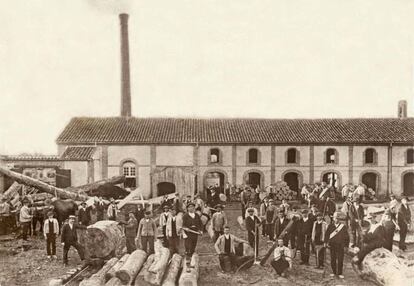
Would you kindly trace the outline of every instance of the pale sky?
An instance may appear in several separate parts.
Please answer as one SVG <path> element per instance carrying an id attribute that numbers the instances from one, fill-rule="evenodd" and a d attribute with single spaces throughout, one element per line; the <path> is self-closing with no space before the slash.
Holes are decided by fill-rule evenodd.
<path id="1" fill-rule="evenodd" d="M 153 0 L 136 0 L 130 18 L 130 42 L 133 115 L 140 117 L 250 117 L 273 118 L 386 117 L 397 117 L 397 100 L 408 99 L 409 116 L 413 116 L 414 64 L 414 1 L 407 0 Z M 119 21 L 116 14 L 106 13 L 90 4 L 101 0 L 0 0 L 0 154 L 15 154 L 26 152 L 56 153 L 55 139 L 73 116 L 118 116 L 120 112 L 120 80 Z"/>

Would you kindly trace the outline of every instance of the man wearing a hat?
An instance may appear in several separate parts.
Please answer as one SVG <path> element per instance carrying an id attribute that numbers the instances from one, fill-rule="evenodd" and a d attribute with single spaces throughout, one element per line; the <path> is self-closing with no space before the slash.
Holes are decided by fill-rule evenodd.
<path id="1" fill-rule="evenodd" d="M 20 210 L 19 220 L 22 226 L 22 236 L 23 240 L 27 241 L 27 237 L 29 229 L 30 229 L 32 217 L 29 206 L 30 201 L 26 198 L 24 198 L 22 204 L 23 202 L 23 205 Z"/>
<path id="2" fill-rule="evenodd" d="M 300 264 L 310 265 L 309 264 L 310 248 L 313 225 L 313 221 L 309 219 L 309 212 L 307 209 L 303 209 L 301 213 L 302 213 L 302 218 L 300 218 L 298 222 L 297 233 L 297 247 L 300 251 L 301 256 L 301 260 Z"/>
<path id="3" fill-rule="evenodd" d="M 57 220 L 53 217 L 54 215 L 53 211 L 48 211 L 47 216 L 48 217 L 45 221 L 43 227 L 43 233 L 46 240 L 46 243 L 47 255 L 50 260 L 53 256 L 53 258 L 57 259 L 56 252 L 56 239 L 59 233 L 59 224 Z"/>
<path id="4" fill-rule="evenodd" d="M 403 251 L 407 249 L 405 241 L 408 230 L 411 223 L 411 212 L 409 207 L 407 204 L 408 198 L 404 196 L 401 200 L 401 205 L 400 205 L 398 210 L 397 217 L 398 225 L 400 229 L 400 234 L 399 249 Z"/>
<path id="5" fill-rule="evenodd" d="M 154 243 L 155 239 L 157 236 L 157 227 L 155 222 L 151 217 L 152 214 L 151 211 L 146 211 L 144 214 L 145 216 L 139 223 L 136 240 L 141 243 L 141 249 L 145 251 L 146 252 L 148 256 L 154 253 Z"/>
<path id="6" fill-rule="evenodd" d="M 136 248 L 135 239 L 137 234 L 138 222 L 135 216 L 133 211 L 129 211 L 131 212 L 128 212 L 128 219 L 125 225 L 125 235 L 126 241 L 127 253 L 131 254 L 132 252 L 136 250 Z"/>
<path id="7" fill-rule="evenodd" d="M 77 251 L 82 261 L 83 259 L 84 261 L 84 251 L 83 246 L 82 246 L 78 243 L 77 230 L 79 228 L 84 229 L 87 227 L 79 225 L 75 225 L 75 221 L 76 217 L 74 215 L 70 215 L 68 221 L 68 223 L 64 224 L 62 228 L 61 239 L 63 246 L 63 263 L 64 263 L 66 267 L 68 263 L 68 253 L 71 246 L 73 246 Z"/>
<path id="8" fill-rule="evenodd" d="M 312 244 L 313 244 L 315 248 L 316 258 L 316 268 L 319 269 L 323 268 L 324 266 L 325 247 L 324 244 L 325 234 L 328 226 L 326 222 L 323 220 L 323 216 L 321 212 L 316 213 L 316 220 L 313 224 L 312 233 L 311 239 L 312 237 Z"/>
<path id="9" fill-rule="evenodd" d="M 115 201 L 114 198 L 111 198 L 110 201 L 110 203 L 107 210 L 107 214 L 108 220 L 111 220 L 116 221 L 119 210 L 118 209 Z"/>
<path id="10" fill-rule="evenodd" d="M 353 203 L 350 208 L 348 213 L 349 221 L 350 232 L 351 234 L 350 239 L 351 247 L 355 247 L 356 246 L 360 248 L 361 248 L 361 224 L 364 219 L 364 209 L 360 202 L 361 202 L 361 198 L 356 198 L 358 199 L 353 199 Z"/>
<path id="11" fill-rule="evenodd" d="M 368 254 L 375 249 L 383 247 L 385 244 L 385 229 L 383 225 L 377 221 L 378 214 L 373 213 L 369 213 L 367 217 L 370 221 L 370 223 L 363 221 L 362 226 L 366 232 L 363 237 L 363 245 L 361 249 L 358 253 L 356 257 L 353 258 L 352 262 L 360 265 L 367 254 Z"/>
<path id="12" fill-rule="evenodd" d="M 227 224 L 227 219 L 226 215 L 223 211 L 223 206 L 220 204 L 219 204 L 215 206 L 216 212 L 213 214 L 212 219 L 212 227 L 214 232 L 214 236 L 213 241 L 216 242 L 216 241 L 220 235 L 224 234 L 224 228 Z"/>
<path id="13" fill-rule="evenodd" d="M 384 244 L 384 248 L 388 249 L 388 250 L 392 251 L 393 242 L 393 238 L 398 225 L 396 223 L 393 219 L 392 216 L 392 211 L 389 209 L 387 209 L 384 214 L 382 221 L 382 225 L 384 226 L 385 231 L 385 235 L 384 240 L 385 240 Z"/>
<path id="14" fill-rule="evenodd" d="M 166 247 L 168 247 L 168 240 L 166 234 L 166 227 L 167 221 L 170 215 L 170 208 L 168 205 L 164 205 L 163 208 L 163 213 L 160 215 L 159 220 L 159 224 L 162 229 L 163 235 L 163 245 Z"/>
<path id="15" fill-rule="evenodd" d="M 183 232 L 185 251 L 188 263 L 190 262 L 192 256 L 195 251 L 197 245 L 198 235 L 202 235 L 202 224 L 200 216 L 195 212 L 195 204 L 191 202 L 187 205 L 187 212 L 183 216 L 183 228 L 184 232 Z"/>
<path id="16" fill-rule="evenodd" d="M 280 209 L 279 212 L 279 216 L 276 220 L 275 225 L 275 235 L 277 239 L 289 223 L 289 219 L 286 216 L 285 210 L 284 209 Z M 288 246 L 290 235 L 286 235 L 283 237 L 284 245 L 287 246 Z"/>
<path id="17" fill-rule="evenodd" d="M 259 256 L 258 255 L 259 241 L 259 234 L 258 227 L 260 226 L 261 222 L 257 215 L 255 215 L 255 210 L 252 208 L 248 208 L 247 211 L 248 215 L 246 216 L 245 223 L 248 236 L 248 240 L 249 244 L 255 251 L 255 257 Z"/>
<path id="18" fill-rule="evenodd" d="M 330 248 L 332 274 L 329 275 L 332 277 L 338 275 L 339 278 L 344 279 L 343 272 L 344 249 L 349 246 L 349 236 L 348 232 L 347 227 L 344 223 L 346 216 L 341 212 L 335 212 L 333 215 L 333 222 L 329 225 L 325 234 L 325 245 L 329 244 Z"/>
<path id="19" fill-rule="evenodd" d="M 266 235 L 268 235 L 270 241 L 274 241 L 274 227 L 277 217 L 277 209 L 274 203 L 274 201 L 273 199 L 269 199 L 269 204 L 265 212 L 265 223 L 263 227 L 265 230 Z"/>
<path id="20" fill-rule="evenodd" d="M 90 222 L 91 218 L 90 211 L 90 209 L 86 207 L 86 202 L 82 202 L 80 207 L 78 211 L 78 221 L 80 225 L 88 226 Z"/>

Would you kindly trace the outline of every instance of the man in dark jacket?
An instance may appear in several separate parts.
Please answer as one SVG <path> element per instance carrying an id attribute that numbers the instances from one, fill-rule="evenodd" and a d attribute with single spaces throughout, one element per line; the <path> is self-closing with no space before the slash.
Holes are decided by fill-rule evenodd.
<path id="1" fill-rule="evenodd" d="M 127 252 L 130 254 L 134 251 L 136 250 L 135 240 L 137 233 L 138 223 L 135 217 L 133 212 L 129 212 L 128 215 L 129 217 L 127 222 L 125 225 L 125 232 L 126 242 Z"/>
<path id="2" fill-rule="evenodd" d="M 298 250 L 299 248 L 301 256 L 301 260 L 300 264 L 310 265 L 309 264 L 310 247 L 313 225 L 313 221 L 309 219 L 308 214 L 308 209 L 307 211 L 306 209 L 302 211 L 302 218 L 298 221 L 297 234 Z"/>
<path id="3" fill-rule="evenodd" d="M 248 239 L 249 245 L 255 250 L 255 254 L 256 258 L 258 256 L 259 240 L 259 235 L 258 226 L 259 228 L 261 222 L 259 218 L 255 215 L 254 214 L 254 209 L 252 208 L 248 208 L 247 211 L 248 215 L 245 220 L 246 230 L 248 235 Z"/>
<path id="4" fill-rule="evenodd" d="M 105 206 L 105 202 L 104 204 L 102 197 L 98 197 L 98 201 L 94 203 L 96 204 L 95 205 L 97 216 L 97 221 L 100 221 L 104 219 Z"/>
<path id="5" fill-rule="evenodd" d="M 187 205 L 187 212 L 183 216 L 183 223 L 182 228 L 184 232 L 183 236 L 185 240 L 184 243 L 187 262 L 188 264 L 191 260 L 191 258 L 196 248 L 198 236 L 202 234 L 202 223 L 199 215 L 195 213 L 195 204 L 191 202 Z"/>
<path id="6" fill-rule="evenodd" d="M 330 249 L 332 274 L 329 275 L 332 277 L 338 275 L 340 279 L 344 279 L 343 272 L 344 249 L 349 246 L 349 236 L 347 228 L 345 224 L 343 223 L 346 219 L 345 215 L 341 212 L 335 212 L 333 215 L 333 221 L 328 227 L 325 234 L 325 248 L 329 243 Z"/>
<path id="7" fill-rule="evenodd" d="M 393 238 L 397 227 L 396 228 L 396 224 L 392 219 L 393 214 L 391 210 L 387 209 L 385 212 L 382 224 L 384 226 L 385 232 L 385 236 L 384 240 L 385 240 L 384 248 L 388 249 L 388 250 L 392 251 L 393 242 Z"/>
<path id="8" fill-rule="evenodd" d="M 285 210 L 281 209 L 279 211 L 279 216 L 276 220 L 275 225 L 275 238 L 278 238 L 283 231 L 285 229 L 289 222 L 289 220 L 286 216 Z M 288 246 L 290 235 L 288 234 L 283 237 L 284 245 L 284 246 Z"/>
<path id="9" fill-rule="evenodd" d="M 407 205 L 407 201 L 408 201 L 407 197 L 403 197 L 401 200 L 401 204 L 398 210 L 397 217 L 398 225 L 400 229 L 400 235 L 399 248 L 404 251 L 407 249 L 405 241 L 409 226 L 410 226 L 411 220 L 411 212 L 409 206 Z"/>
<path id="10" fill-rule="evenodd" d="M 350 206 L 348 214 L 349 218 L 349 225 L 351 229 L 351 238 L 350 236 L 351 247 L 355 247 L 356 246 L 360 248 L 361 248 L 361 224 L 364 218 L 364 210 L 361 204 L 360 205 L 361 199 L 362 198 L 357 198 L 353 200 L 353 204 Z"/>
<path id="11" fill-rule="evenodd" d="M 76 229 L 79 228 L 86 228 L 85 226 L 75 225 L 75 220 L 76 216 L 70 215 L 69 218 L 69 222 L 63 226 L 62 230 L 61 239 L 63 246 L 63 261 L 65 265 L 65 267 L 68 263 L 68 252 L 71 246 L 73 246 L 77 251 L 82 261 L 83 259 L 84 261 L 84 251 L 83 246 L 81 246 L 78 242 L 77 234 Z"/>
<path id="12" fill-rule="evenodd" d="M 87 226 L 89 225 L 91 219 L 90 210 L 90 209 L 86 207 L 86 203 L 82 201 L 81 206 L 78 211 L 78 221 L 80 225 Z"/>

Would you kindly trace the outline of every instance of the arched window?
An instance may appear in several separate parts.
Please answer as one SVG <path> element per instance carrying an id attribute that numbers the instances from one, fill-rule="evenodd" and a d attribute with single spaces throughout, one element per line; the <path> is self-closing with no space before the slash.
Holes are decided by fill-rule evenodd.
<path id="1" fill-rule="evenodd" d="M 413 164 L 414 162 L 414 149 L 408 149 L 406 153 L 406 160 L 407 164 Z"/>
<path id="2" fill-rule="evenodd" d="M 210 150 L 210 154 L 209 159 L 210 157 L 210 163 L 219 163 L 220 161 L 220 150 L 218 148 L 214 148 Z"/>
<path id="3" fill-rule="evenodd" d="M 289 164 L 293 164 L 298 163 L 298 152 L 296 148 L 291 148 L 287 150 L 286 161 Z"/>
<path id="4" fill-rule="evenodd" d="M 375 149 L 371 148 L 365 150 L 364 159 L 364 163 L 367 164 L 375 164 L 376 162 L 376 153 Z"/>
<path id="5" fill-rule="evenodd" d="M 338 163 L 338 155 L 336 149 L 330 148 L 326 150 L 326 161 L 324 161 L 328 164 Z"/>
<path id="6" fill-rule="evenodd" d="M 249 149 L 248 154 L 248 163 L 253 164 L 257 164 L 259 161 L 259 153 L 257 149 L 251 148 L 253 149 Z"/>
<path id="7" fill-rule="evenodd" d="M 133 188 L 137 187 L 136 186 L 136 168 L 135 163 L 128 161 L 123 164 L 123 169 L 122 167 L 123 173 L 123 174 L 125 177 L 124 187 Z"/>

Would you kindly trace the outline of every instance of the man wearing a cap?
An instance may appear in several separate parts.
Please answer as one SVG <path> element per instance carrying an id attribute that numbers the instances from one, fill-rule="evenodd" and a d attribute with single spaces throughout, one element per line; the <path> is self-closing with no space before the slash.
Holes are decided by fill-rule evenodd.
<path id="1" fill-rule="evenodd" d="M 110 201 L 110 203 L 107 210 L 107 214 L 108 220 L 111 220 L 116 221 L 119 210 L 118 209 L 115 201 L 114 198 L 111 198 Z"/>
<path id="2" fill-rule="evenodd" d="M 151 219 L 151 211 L 147 211 L 146 210 L 144 219 L 141 220 L 138 227 L 137 236 L 136 240 L 140 240 L 141 244 L 141 249 L 145 251 L 148 255 L 148 256 L 154 253 L 154 241 L 156 236 L 157 238 L 157 227 L 153 219 Z"/>
<path id="3" fill-rule="evenodd" d="M 246 229 L 248 236 L 248 241 L 250 246 L 254 249 L 255 249 L 256 254 L 256 258 L 258 254 L 259 238 L 258 226 L 259 226 L 261 221 L 260 220 L 254 213 L 254 209 L 252 208 L 248 208 L 247 211 L 248 215 L 245 220 Z"/>
<path id="4" fill-rule="evenodd" d="M 183 236 L 185 240 L 184 244 L 187 260 L 189 262 L 192 256 L 195 251 L 197 245 L 198 235 L 202 234 L 202 224 L 201 219 L 199 215 L 195 213 L 195 204 L 191 202 L 187 206 L 187 212 L 183 216 L 183 228 L 184 232 Z"/>
<path id="5" fill-rule="evenodd" d="M 277 239 L 289 223 L 289 219 L 286 216 L 285 210 L 284 209 L 280 209 L 279 212 L 279 216 L 276 220 L 275 225 L 275 235 Z M 283 237 L 284 245 L 287 246 L 288 246 L 290 235 L 286 235 Z"/>
<path id="6" fill-rule="evenodd" d="M 80 225 L 88 226 L 90 222 L 91 218 L 90 211 L 91 210 L 86 207 L 86 202 L 82 202 L 80 207 L 78 211 L 78 221 Z"/>
<path id="7" fill-rule="evenodd" d="M 363 245 L 361 249 L 358 253 L 356 257 L 353 258 L 352 262 L 360 265 L 367 254 L 368 254 L 375 249 L 383 247 L 385 244 L 385 229 L 383 225 L 377 221 L 377 214 L 371 213 L 366 217 L 371 221 L 369 225 L 365 220 L 361 226 L 367 230 L 363 237 Z"/>
<path id="8" fill-rule="evenodd" d="M 22 226 L 22 236 L 23 240 L 27 241 L 27 237 L 29 229 L 30 229 L 32 217 L 29 206 L 29 201 L 26 197 L 23 201 L 23 205 L 20 210 L 20 213 L 19 220 Z"/>
<path id="9" fill-rule="evenodd" d="M 273 199 L 269 199 L 269 205 L 266 209 L 265 214 L 265 223 L 263 227 L 264 230 L 265 228 L 265 232 L 268 236 L 270 241 L 274 241 L 274 227 L 277 217 L 277 209 L 275 205 L 274 206 L 274 201 Z"/>
<path id="10" fill-rule="evenodd" d="M 62 230 L 61 239 L 63 246 L 63 262 L 66 266 L 68 263 L 68 253 L 71 246 L 73 246 L 77 251 L 82 261 L 83 259 L 84 261 L 84 251 L 83 246 L 81 246 L 78 242 L 77 232 L 76 229 L 79 228 L 86 228 L 85 226 L 75 225 L 75 221 L 76 217 L 74 215 L 70 215 L 68 221 L 68 223 L 63 225 Z"/>
<path id="11" fill-rule="evenodd" d="M 310 248 L 311 240 L 313 225 L 313 221 L 310 220 L 308 216 L 309 212 L 309 211 L 305 209 L 306 210 L 302 210 L 302 218 L 300 218 L 298 222 L 297 233 L 297 247 L 300 251 L 301 256 L 301 260 L 300 264 L 310 265 L 309 264 Z"/>
<path id="12" fill-rule="evenodd" d="M 216 241 L 220 235 L 224 234 L 224 228 L 227 224 L 227 217 L 225 213 L 223 212 L 223 208 L 221 204 L 218 204 L 215 208 L 217 211 L 213 214 L 212 219 L 212 227 L 214 232 L 214 236 L 213 241 L 216 242 Z"/>
<path id="13" fill-rule="evenodd" d="M 332 277 L 337 275 L 342 279 L 344 278 L 343 274 L 343 270 L 344 250 L 349 244 L 349 236 L 347 228 L 345 224 L 343 223 L 345 219 L 345 215 L 341 212 L 335 212 L 333 215 L 333 222 L 329 225 L 325 234 L 325 245 L 329 244 L 330 248 L 331 262 L 331 267 L 333 272 L 330 276 Z"/>
<path id="14" fill-rule="evenodd" d="M 405 241 L 406 237 L 411 221 L 411 212 L 409 207 L 407 204 L 408 198 L 404 196 L 401 200 L 401 204 L 398 210 L 397 217 L 398 225 L 400 229 L 400 234 L 399 249 L 403 251 L 407 249 Z"/>
<path id="15" fill-rule="evenodd" d="M 166 227 L 167 221 L 170 215 L 170 208 L 168 205 L 164 205 L 163 208 L 164 212 L 160 215 L 159 220 L 159 224 L 162 229 L 163 235 L 163 245 L 166 247 L 168 247 L 168 242 L 166 232 Z"/>
<path id="16" fill-rule="evenodd" d="M 319 269 L 323 268 L 324 266 L 325 247 L 324 244 L 325 234 L 328 226 L 326 222 L 323 220 L 323 216 L 321 212 L 316 213 L 316 220 L 313 224 L 312 233 L 311 240 L 312 238 L 312 244 L 313 244 L 315 248 L 316 258 L 316 268 Z"/>
<path id="17" fill-rule="evenodd" d="M 360 204 L 361 200 L 360 198 L 352 200 L 354 201 L 350 208 L 348 213 L 349 217 L 349 226 L 351 231 L 351 235 L 350 239 L 351 247 L 355 247 L 356 246 L 360 248 L 361 248 L 361 224 L 364 219 L 364 209 L 362 205 Z"/>
<path id="18" fill-rule="evenodd" d="M 246 211 L 248 202 L 249 202 L 251 197 L 251 193 L 250 188 L 246 187 L 240 194 L 241 203 L 242 209 L 242 218 L 245 219 L 246 215 Z"/>
<path id="19" fill-rule="evenodd" d="M 57 258 L 56 253 L 56 239 L 59 233 L 59 224 L 57 220 L 53 216 L 53 211 L 49 211 L 47 214 L 47 218 L 44 223 L 43 229 L 43 233 L 46 240 L 46 246 L 48 258 Z"/>

